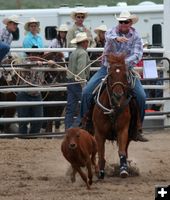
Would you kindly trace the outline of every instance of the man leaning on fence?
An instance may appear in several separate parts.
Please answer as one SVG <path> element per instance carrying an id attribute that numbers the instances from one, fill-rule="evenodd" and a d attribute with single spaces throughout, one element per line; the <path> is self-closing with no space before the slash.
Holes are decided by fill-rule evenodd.
<path id="1" fill-rule="evenodd" d="M 33 52 L 29 52 L 31 53 L 26 53 L 27 55 L 26 59 L 25 64 L 30 64 L 30 68 L 27 68 L 27 71 L 21 71 L 19 75 L 23 78 L 19 80 L 19 85 L 38 86 L 42 86 L 44 82 L 44 72 L 31 69 L 31 67 L 33 64 L 37 65 L 41 66 L 43 62 L 39 61 L 38 62 L 39 53 Z M 36 106 L 26 106 L 18 107 L 17 110 L 18 117 L 26 117 L 30 118 L 39 117 L 43 117 L 43 107 L 42 105 L 38 105 Z M 20 121 L 19 126 L 19 133 L 23 134 L 34 133 L 39 133 L 42 126 L 42 122 L 40 121 L 37 122 L 35 121 L 29 123 L 29 121 L 25 122 Z M 17 93 L 16 101 L 29 101 L 27 102 L 34 101 L 38 101 L 36 102 L 42 101 L 42 96 L 40 91 L 22 91 Z M 33 46 L 32 48 L 38 48 L 37 46 Z"/>

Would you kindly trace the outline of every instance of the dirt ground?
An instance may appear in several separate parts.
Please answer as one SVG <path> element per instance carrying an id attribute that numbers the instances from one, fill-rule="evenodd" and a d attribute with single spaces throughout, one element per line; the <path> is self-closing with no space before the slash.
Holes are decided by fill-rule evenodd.
<path id="1" fill-rule="evenodd" d="M 114 163 L 118 163 L 117 149 L 116 144 L 106 143 L 106 155 L 107 165 L 106 169 L 107 175 L 103 181 L 99 181 L 95 176 L 91 190 L 87 190 L 85 185 L 78 174 L 76 183 L 71 183 L 68 171 L 69 171 L 69 165 L 62 155 L 60 149 L 62 139 L 20 139 L 0 139 L 0 200 L 126 200 L 150 200 L 154 199 L 155 189 L 155 185 L 165 185 L 170 184 L 170 130 L 166 130 L 162 131 L 149 131 L 145 134 L 150 141 L 146 143 L 131 142 L 129 149 L 129 159 L 132 160 L 131 164 L 139 171 L 139 175 L 122 179 L 117 176 L 113 176 L 113 169 L 110 168 Z"/>

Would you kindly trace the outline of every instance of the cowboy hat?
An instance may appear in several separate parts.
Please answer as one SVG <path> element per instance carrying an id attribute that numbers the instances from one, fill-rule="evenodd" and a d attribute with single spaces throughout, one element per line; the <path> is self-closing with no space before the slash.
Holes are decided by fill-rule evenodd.
<path id="1" fill-rule="evenodd" d="M 103 24 L 94 29 L 94 31 L 97 35 L 99 31 L 101 31 L 106 32 L 107 30 L 107 26 Z"/>
<path id="2" fill-rule="evenodd" d="M 31 18 L 30 18 L 28 22 L 25 23 L 24 28 L 26 31 L 29 31 L 29 24 L 34 23 L 35 23 L 39 26 L 38 27 L 40 26 L 40 22 L 33 17 Z"/>
<path id="3" fill-rule="evenodd" d="M 72 44 L 78 43 L 83 41 L 88 40 L 87 34 L 84 32 L 79 32 L 81 33 L 77 33 L 76 37 L 73 39 L 71 41 Z"/>
<path id="4" fill-rule="evenodd" d="M 58 27 L 60 28 L 56 28 L 57 31 L 61 31 L 66 32 L 68 31 L 68 26 L 66 24 L 62 24 Z"/>
<path id="5" fill-rule="evenodd" d="M 124 11 L 120 13 L 119 17 L 114 16 L 116 17 L 115 18 L 119 21 L 121 21 L 132 20 L 132 24 L 134 24 L 138 21 L 138 17 L 136 15 L 132 15 L 129 11 Z"/>
<path id="6" fill-rule="evenodd" d="M 79 14 L 83 14 L 85 19 L 87 16 L 87 11 L 83 10 L 76 10 L 72 12 L 71 15 L 72 19 L 75 20 L 76 19 L 76 15 Z"/>
<path id="7" fill-rule="evenodd" d="M 18 21 L 18 16 L 17 15 L 14 15 L 10 16 L 6 18 L 3 19 L 3 23 L 6 25 L 10 22 L 17 23 L 15 24 L 20 24 L 22 23 Z"/>

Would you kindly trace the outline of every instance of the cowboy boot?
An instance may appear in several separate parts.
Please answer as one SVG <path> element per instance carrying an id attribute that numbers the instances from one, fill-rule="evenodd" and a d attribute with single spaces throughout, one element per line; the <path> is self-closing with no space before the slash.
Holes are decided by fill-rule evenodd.
<path id="1" fill-rule="evenodd" d="M 142 124 L 140 118 L 139 111 L 138 109 L 137 122 L 137 129 L 135 141 L 145 142 L 149 141 L 146 137 L 145 139 L 142 129 Z"/>
<path id="2" fill-rule="evenodd" d="M 138 129 L 137 131 L 137 135 L 136 136 L 135 141 L 146 142 L 150 141 L 146 138 L 144 136 L 142 129 Z"/>

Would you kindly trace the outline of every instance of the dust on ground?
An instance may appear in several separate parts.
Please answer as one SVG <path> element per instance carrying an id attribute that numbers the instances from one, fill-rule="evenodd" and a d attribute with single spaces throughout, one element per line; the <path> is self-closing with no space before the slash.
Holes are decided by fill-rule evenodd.
<path id="1" fill-rule="evenodd" d="M 69 163 L 64 158 L 60 150 L 62 139 L 10 139 L 0 139 L 0 200 L 104 200 L 150 200 L 154 199 L 155 191 L 155 185 L 165 185 L 170 184 L 170 130 L 165 130 L 163 131 L 150 131 L 145 134 L 149 141 L 145 143 L 135 142 L 131 142 L 129 148 L 129 159 L 131 160 L 131 164 L 139 171 L 139 175 L 134 176 L 123 179 L 113 175 L 112 163 L 118 163 L 117 146 L 109 142 L 106 143 L 106 162 L 107 160 L 106 170 L 107 174 L 104 180 L 100 181 L 95 177 L 91 190 L 88 191 L 84 183 L 77 173 L 77 182 L 72 184 L 68 175 Z"/>

